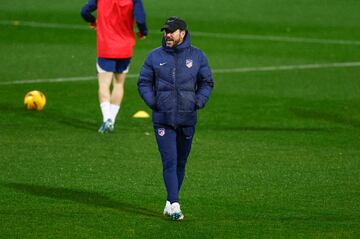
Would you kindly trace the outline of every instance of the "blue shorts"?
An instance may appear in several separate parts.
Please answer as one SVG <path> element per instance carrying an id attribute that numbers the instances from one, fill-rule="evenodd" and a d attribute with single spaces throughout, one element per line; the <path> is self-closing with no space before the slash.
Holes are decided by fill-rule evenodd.
<path id="1" fill-rule="evenodd" d="M 98 73 L 112 72 L 117 73 L 128 73 L 130 64 L 131 58 L 114 59 L 108 58 L 97 58 L 97 63 L 96 65 Z"/>

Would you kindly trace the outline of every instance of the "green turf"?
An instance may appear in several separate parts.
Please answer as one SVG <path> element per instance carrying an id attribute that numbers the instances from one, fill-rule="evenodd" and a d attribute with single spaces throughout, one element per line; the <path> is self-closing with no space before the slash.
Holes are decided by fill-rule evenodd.
<path id="1" fill-rule="evenodd" d="M 220 69 L 247 68 L 270 66 L 297 65 L 360 61 L 360 34 L 358 30 L 360 19 L 360 2 L 356 0 L 299 0 L 295 1 L 275 0 L 231 0 L 223 2 L 212 0 L 185 0 L 171 4 L 167 1 L 144 0 L 151 35 L 145 42 L 137 42 L 130 74 L 136 75 L 149 51 L 160 44 L 160 26 L 168 15 L 179 15 L 186 19 L 192 34 L 192 43 L 204 50 L 214 71 L 215 88 L 207 108 L 199 113 L 199 121 L 183 187 L 180 197 L 185 220 L 179 223 L 167 220 L 161 215 L 165 200 L 160 161 L 150 119 L 133 120 L 132 115 L 139 110 L 148 110 L 137 93 L 135 77 L 127 79 L 125 96 L 115 133 L 101 136 L 97 132 L 101 120 L 97 97 L 97 85 L 94 62 L 96 56 L 94 31 L 83 29 L 60 29 L 23 26 L 25 22 L 64 24 L 71 26 L 85 25 L 79 15 L 80 7 L 87 1 L 2 0 L 0 10 L 0 189 L 0 238 L 360 238 L 360 66 L 280 71 L 217 73 Z M 35 89 L 43 91 L 47 98 L 47 105 L 42 113 L 24 110 L 23 99 L 26 92 Z M 242 34 L 250 35 L 323 39 L 320 43 L 293 42 L 249 39 L 239 39 Z M 92 76 L 94 80 L 51 83 L 10 84 L 17 81 Z M 202 32 L 224 34 L 231 37 L 203 36 Z M 351 44 L 326 43 L 326 40 L 353 41 Z M 4 21 L 19 21 L 12 25 Z"/>

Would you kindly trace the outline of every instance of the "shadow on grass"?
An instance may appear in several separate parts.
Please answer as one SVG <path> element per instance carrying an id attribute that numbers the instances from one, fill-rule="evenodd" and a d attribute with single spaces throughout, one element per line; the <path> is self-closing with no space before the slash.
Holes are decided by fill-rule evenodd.
<path id="1" fill-rule="evenodd" d="M 109 198 L 96 192 L 91 192 L 72 189 L 52 187 L 36 185 L 29 184 L 23 183 L 14 183 L 2 182 L 1 185 L 8 188 L 13 189 L 20 192 L 29 194 L 41 197 L 45 197 L 63 200 L 67 200 L 82 204 L 105 208 L 115 209 L 125 213 L 138 214 L 150 217 L 155 217 L 160 218 L 160 214 L 151 210 L 127 203 L 123 202 L 116 201 Z"/>
<path id="2" fill-rule="evenodd" d="M 36 119 L 36 120 L 49 121 L 62 124 L 68 126 L 76 128 L 84 129 L 93 131 L 97 131 L 99 125 L 93 122 L 86 121 L 78 118 L 76 117 L 70 117 L 66 115 L 57 112 L 45 110 L 41 112 L 33 111 L 26 110 L 24 107 L 14 106 L 10 105 L 0 104 L 0 113 L 10 113 L 15 114 L 20 116 L 17 118 L 26 117 Z M 76 112 L 72 112 L 75 114 L 76 116 Z"/>
<path id="3" fill-rule="evenodd" d="M 55 113 L 52 112 L 47 114 L 47 116 L 53 120 L 61 124 L 72 127 L 77 128 L 89 130 L 96 132 L 97 132 L 99 125 L 100 127 L 100 121 L 98 124 L 91 122 L 86 121 L 73 117 L 71 117 Z"/>
<path id="4" fill-rule="evenodd" d="M 360 128 L 360 121 L 358 120 L 343 116 L 343 115 L 333 113 L 325 112 L 321 112 L 313 110 L 297 108 L 292 108 L 291 110 L 296 116 L 304 118 L 308 118 L 321 120 L 326 121 L 332 123 L 343 124 L 341 125 L 351 126 L 356 128 Z"/>
<path id="5" fill-rule="evenodd" d="M 270 127 L 262 126 L 237 126 L 213 125 L 209 125 L 203 128 L 207 130 L 220 131 L 231 131 L 233 132 L 238 131 L 242 131 L 247 132 L 245 131 L 264 132 L 325 132 L 333 130 L 331 128 L 309 127 L 280 127 L 274 127 L 268 126 Z"/>

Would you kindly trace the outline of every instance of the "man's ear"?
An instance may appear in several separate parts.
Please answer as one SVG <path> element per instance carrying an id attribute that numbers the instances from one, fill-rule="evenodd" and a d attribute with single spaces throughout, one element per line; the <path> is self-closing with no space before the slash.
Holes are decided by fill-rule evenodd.
<path id="1" fill-rule="evenodd" d="M 184 31 L 183 29 L 180 33 L 183 39 L 185 37 L 186 33 L 185 29 Z"/>

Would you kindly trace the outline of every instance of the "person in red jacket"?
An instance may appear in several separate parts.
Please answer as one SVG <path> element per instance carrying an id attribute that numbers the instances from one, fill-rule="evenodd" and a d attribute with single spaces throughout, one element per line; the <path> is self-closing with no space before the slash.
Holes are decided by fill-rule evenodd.
<path id="1" fill-rule="evenodd" d="M 103 122 L 99 130 L 100 134 L 113 131 L 116 118 L 120 108 L 124 93 L 124 86 L 126 75 L 128 72 L 135 42 L 134 32 L 135 22 L 139 31 L 135 34 L 142 40 L 145 39 L 148 33 L 146 23 L 145 11 L 141 0 L 88 0 L 88 3 L 81 9 L 81 15 L 85 21 L 89 23 L 92 28 L 96 29 L 97 35 L 97 66 L 99 88 L 98 95 L 103 118 Z M 93 11 L 97 11 L 97 18 L 92 15 Z M 112 83 L 112 91 L 110 89 Z"/>

